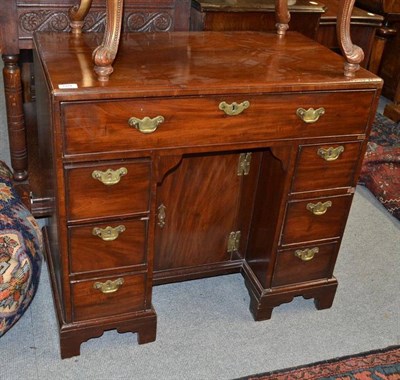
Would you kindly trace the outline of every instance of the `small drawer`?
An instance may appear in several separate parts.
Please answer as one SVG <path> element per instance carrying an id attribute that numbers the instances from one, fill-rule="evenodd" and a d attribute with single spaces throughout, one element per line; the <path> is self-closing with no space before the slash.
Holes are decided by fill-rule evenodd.
<path id="1" fill-rule="evenodd" d="M 122 220 L 98 224 L 69 227 L 70 267 L 70 273 L 78 273 L 95 271 L 109 269 L 121 268 L 143 264 L 146 262 L 146 246 L 147 228 L 148 220 Z"/>
<path id="2" fill-rule="evenodd" d="M 149 211 L 150 193 L 151 165 L 150 160 L 133 162 L 105 163 L 98 165 L 67 168 L 66 173 L 68 212 L 69 220 L 75 220 L 91 218 L 119 216 Z"/>
<path id="3" fill-rule="evenodd" d="M 332 244 L 313 245 L 289 250 L 282 250 L 278 252 L 277 259 L 272 282 L 272 286 L 279 286 L 315 280 L 330 278 L 332 274 L 337 255 L 338 247 L 338 243 Z"/>
<path id="4" fill-rule="evenodd" d="M 369 111 L 375 92 L 354 92 L 285 94 L 221 96 L 144 99 L 95 102 L 68 102 L 62 104 L 66 154 L 99 153 L 175 147 L 206 146 L 217 144 L 275 140 L 293 138 L 364 134 L 369 118 Z M 305 111 L 316 110 L 323 110 L 322 114 L 317 114 L 313 123 L 313 116 L 306 117 L 307 123 L 298 115 L 301 109 Z M 355 102 L 357 98 L 357 108 L 347 106 Z M 225 113 L 230 107 L 234 109 L 230 114 Z"/>
<path id="5" fill-rule="evenodd" d="M 73 302 L 73 315 L 74 321 L 78 321 L 110 316 L 139 311 L 146 309 L 146 274 L 140 274 L 138 275 L 129 275 L 107 278 L 88 280 L 71 283 Z"/>
<path id="6" fill-rule="evenodd" d="M 357 167 L 361 146 L 361 142 L 355 142 L 351 143 L 332 143 L 321 145 L 303 145 L 299 147 L 299 153 L 294 177 L 292 185 L 292 192 L 304 192 L 318 190 L 335 188 L 350 187 L 354 185 L 354 174 Z"/>
<path id="7" fill-rule="evenodd" d="M 346 222 L 352 199 L 352 195 L 344 195 L 342 196 L 328 197 L 289 202 L 287 207 L 283 232 L 281 238 L 281 245 L 285 245 L 332 238 L 337 238 L 341 236 Z"/>

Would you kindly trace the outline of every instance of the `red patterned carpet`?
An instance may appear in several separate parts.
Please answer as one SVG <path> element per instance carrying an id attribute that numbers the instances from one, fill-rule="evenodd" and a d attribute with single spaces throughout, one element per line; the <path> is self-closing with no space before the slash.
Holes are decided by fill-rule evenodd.
<path id="1" fill-rule="evenodd" d="M 372 129 L 367 151 L 365 156 L 361 173 L 359 183 L 365 185 L 393 216 L 400 220 L 400 124 L 394 122 L 380 114 L 377 113 Z"/>
<path id="2" fill-rule="evenodd" d="M 396 346 L 380 350 L 360 354 L 307 365 L 305 366 L 245 377 L 236 380 L 320 380 L 324 379 L 329 380 L 400 380 L 400 346 Z"/>

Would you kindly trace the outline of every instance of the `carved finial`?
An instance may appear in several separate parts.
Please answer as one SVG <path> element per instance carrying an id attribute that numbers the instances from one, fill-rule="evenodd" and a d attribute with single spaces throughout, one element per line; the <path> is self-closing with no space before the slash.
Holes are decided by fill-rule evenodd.
<path id="1" fill-rule="evenodd" d="M 350 27 L 351 15 L 353 8 L 355 0 L 340 0 L 339 9 L 337 19 L 337 37 L 341 51 L 346 60 L 344 67 L 344 75 L 348 77 L 355 77 L 355 72 L 359 69 L 360 65 L 364 58 L 364 53 L 362 49 L 358 46 L 353 44 L 351 40 L 350 31 Z"/>
<path id="2" fill-rule="evenodd" d="M 285 35 L 286 32 L 289 28 L 290 14 L 288 10 L 288 0 L 275 0 L 275 15 L 277 23 L 276 24 L 277 34 L 280 35 Z"/>
<path id="3" fill-rule="evenodd" d="M 69 13 L 70 24 L 72 31 L 73 34 L 78 35 L 82 33 L 82 29 L 84 24 L 84 20 L 89 11 L 90 8 L 92 3 L 92 0 L 81 0 L 79 4 L 77 4 L 70 8 Z"/>

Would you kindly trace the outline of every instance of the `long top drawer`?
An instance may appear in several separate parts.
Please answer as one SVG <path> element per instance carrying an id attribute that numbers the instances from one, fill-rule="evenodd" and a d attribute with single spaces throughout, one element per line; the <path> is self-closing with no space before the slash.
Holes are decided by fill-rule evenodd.
<path id="1" fill-rule="evenodd" d="M 254 96 L 239 95 L 229 96 L 139 99 L 114 101 L 76 102 L 64 102 L 62 108 L 66 155 L 103 152 L 115 152 L 148 149 L 213 145 L 217 144 L 313 137 L 362 134 L 365 132 L 375 91 L 351 92 L 295 94 L 274 94 Z M 308 122 L 302 121 L 301 114 L 307 111 L 312 114 L 302 117 Z M 349 103 L 356 106 L 348 107 Z"/>

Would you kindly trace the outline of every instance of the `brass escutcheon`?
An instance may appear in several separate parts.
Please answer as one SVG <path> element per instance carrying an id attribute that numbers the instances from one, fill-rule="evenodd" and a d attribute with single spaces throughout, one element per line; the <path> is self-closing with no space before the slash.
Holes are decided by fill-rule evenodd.
<path id="1" fill-rule="evenodd" d="M 164 117 L 162 116 L 156 116 L 155 118 L 151 118 L 147 116 L 142 119 L 137 118 L 135 117 L 131 117 L 128 121 L 129 126 L 136 128 L 136 129 L 142 133 L 149 134 L 147 133 L 152 133 L 157 130 L 158 125 L 164 122 Z"/>
<path id="2" fill-rule="evenodd" d="M 296 112 L 297 115 L 303 122 L 308 123 L 313 123 L 317 122 L 320 117 L 320 116 L 324 115 L 325 111 L 326 110 L 322 107 L 315 110 L 312 108 L 308 108 L 310 109 L 306 110 L 302 108 L 298 108 Z"/>
<path id="3" fill-rule="evenodd" d="M 157 223 L 160 228 L 162 228 L 165 226 L 166 220 L 166 207 L 164 204 L 160 204 L 160 205 L 158 208 L 158 213 L 157 215 L 158 221 Z"/>
<path id="4" fill-rule="evenodd" d="M 116 169 L 118 170 L 108 169 L 105 171 L 96 170 L 92 172 L 92 178 L 99 180 L 101 182 L 106 185 L 111 186 L 109 185 L 114 185 L 120 182 L 121 177 L 127 174 L 128 170 L 124 167 L 120 167 L 122 168 Z"/>
<path id="5" fill-rule="evenodd" d="M 115 240 L 120 236 L 118 235 L 126 230 L 126 229 L 124 225 L 120 225 L 116 227 L 107 226 L 105 229 L 97 227 L 93 228 L 92 233 L 94 236 L 98 236 L 100 238 L 104 241 L 111 241 Z"/>
<path id="6" fill-rule="evenodd" d="M 294 254 L 295 256 L 303 261 L 309 261 L 313 259 L 316 253 L 317 254 L 319 252 L 319 248 L 317 247 L 313 248 L 307 248 L 303 250 L 300 249 L 295 251 Z"/>
<path id="7" fill-rule="evenodd" d="M 119 290 L 119 289 L 124 282 L 124 278 L 118 278 L 115 280 L 108 280 L 104 283 L 100 282 L 96 282 L 93 284 L 93 288 L 97 290 L 100 290 L 102 293 L 107 294 L 113 293 Z"/>
<path id="8" fill-rule="evenodd" d="M 344 152 L 344 147 L 342 146 L 335 147 L 337 148 L 330 147 L 326 149 L 324 148 L 319 148 L 317 152 L 318 156 L 319 156 L 325 160 L 328 161 L 333 161 L 337 159 L 340 155 L 340 154 Z"/>
<path id="9" fill-rule="evenodd" d="M 246 153 L 241 153 L 239 156 L 239 160 L 237 170 L 237 175 L 239 176 L 248 175 L 250 171 L 250 167 L 252 155 L 251 151 Z"/>
<path id="10" fill-rule="evenodd" d="M 315 203 L 317 204 L 312 203 L 308 203 L 306 207 L 307 209 L 315 215 L 321 215 L 325 214 L 328 208 L 332 206 L 332 202 L 331 201 L 327 201 L 323 203 L 321 202 Z"/>
<path id="11" fill-rule="evenodd" d="M 226 114 L 230 116 L 235 116 L 240 114 L 241 113 L 250 106 L 250 102 L 248 101 L 243 101 L 243 102 L 239 104 L 235 102 L 231 104 L 229 104 L 224 101 L 219 104 L 219 109 L 223 111 Z"/>

